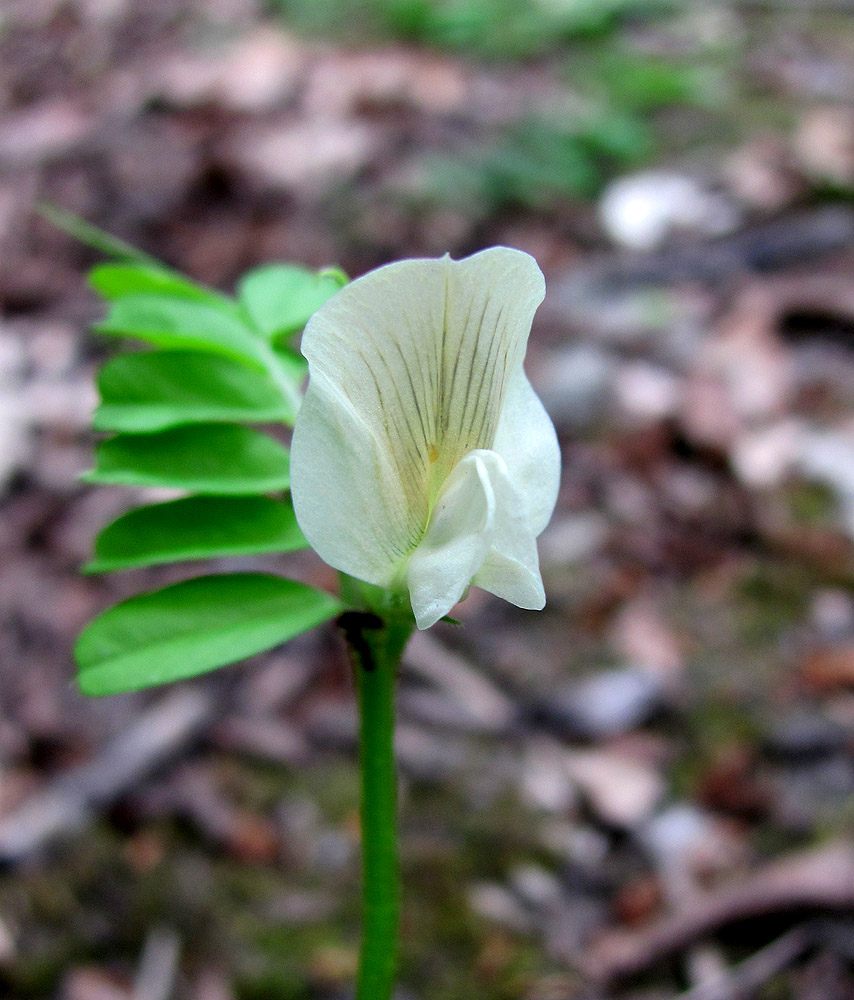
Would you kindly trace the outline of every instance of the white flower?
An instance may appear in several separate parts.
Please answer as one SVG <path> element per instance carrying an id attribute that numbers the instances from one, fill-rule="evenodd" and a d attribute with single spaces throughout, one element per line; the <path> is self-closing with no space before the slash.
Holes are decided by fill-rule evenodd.
<path id="1" fill-rule="evenodd" d="M 534 259 L 521 251 L 496 246 L 460 261 L 445 258 L 408 260 L 382 266 L 346 286 L 314 314 L 305 330 L 301 347 L 309 363 L 310 383 L 296 422 L 291 454 L 292 495 L 298 522 L 312 546 L 329 565 L 362 581 L 409 594 L 418 628 L 427 628 L 448 613 L 472 583 L 523 608 L 541 609 L 545 603 L 535 540 L 550 520 L 558 492 L 560 457 L 554 428 L 521 367 L 533 316 L 545 294 L 544 279 Z"/>

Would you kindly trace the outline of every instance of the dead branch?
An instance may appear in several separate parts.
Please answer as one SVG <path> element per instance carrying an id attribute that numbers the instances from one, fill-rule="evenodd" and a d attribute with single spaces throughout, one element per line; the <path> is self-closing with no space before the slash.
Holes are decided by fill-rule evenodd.
<path id="1" fill-rule="evenodd" d="M 141 714 L 131 725 L 108 742 L 93 760 L 59 776 L 14 811 L 0 820 L 0 862 L 15 863 L 62 837 L 78 831 L 90 822 L 96 810 L 112 802 L 185 747 L 214 716 L 218 698 L 217 691 L 210 687 L 186 687 L 171 691 Z"/>
<path id="2" fill-rule="evenodd" d="M 740 882 L 692 896 L 683 910 L 678 910 L 637 931 L 612 931 L 604 933 L 593 944 L 585 960 L 585 972 L 596 981 L 607 982 L 641 972 L 671 954 L 733 922 L 776 912 L 805 909 L 836 910 L 854 908 L 854 845 L 848 842 L 838 842 L 813 851 L 797 854 L 767 865 Z"/>
<path id="3" fill-rule="evenodd" d="M 813 943 L 816 929 L 810 924 L 803 924 L 789 931 L 736 966 L 730 969 L 721 977 L 709 982 L 701 984 L 682 994 L 677 1000 L 745 1000 L 773 977 L 798 960 Z"/>

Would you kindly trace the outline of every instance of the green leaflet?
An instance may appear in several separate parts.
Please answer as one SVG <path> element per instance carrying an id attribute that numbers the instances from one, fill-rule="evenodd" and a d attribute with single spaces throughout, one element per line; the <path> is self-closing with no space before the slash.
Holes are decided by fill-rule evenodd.
<path id="1" fill-rule="evenodd" d="M 236 303 L 226 296 L 198 284 L 167 268 L 125 263 L 109 263 L 95 266 L 89 273 L 89 282 L 93 289 L 109 302 L 133 295 L 157 295 L 204 303 L 235 316 L 239 315 Z"/>
<path id="2" fill-rule="evenodd" d="M 346 276 L 340 271 L 314 272 L 298 266 L 283 264 L 269 264 L 251 271 L 240 281 L 238 291 L 239 299 L 257 329 L 271 340 L 285 337 L 302 329 L 312 314 L 346 283 Z"/>
<path id="3" fill-rule="evenodd" d="M 106 318 L 94 327 L 99 333 L 139 339 L 159 347 L 198 351 L 222 355 L 263 370 L 270 366 L 271 356 L 269 345 L 238 319 L 205 303 L 155 294 L 136 294 L 120 298 L 112 306 Z"/>
<path id="4" fill-rule="evenodd" d="M 85 568 L 86 572 L 93 573 L 187 560 L 295 551 L 309 546 L 297 524 L 291 504 L 264 497 L 223 497 L 202 496 L 185 498 L 135 509 L 119 518 L 102 530 L 95 542 L 95 558 Z"/>
<path id="5" fill-rule="evenodd" d="M 121 434 L 100 443 L 96 450 L 96 467 L 82 477 L 87 482 L 167 487 L 210 495 L 245 495 L 285 490 L 289 484 L 289 457 L 287 449 L 269 436 L 243 426 L 232 424 L 203 424 L 180 427 L 149 434 Z"/>
<path id="6" fill-rule="evenodd" d="M 103 431 L 150 432 L 189 423 L 212 422 L 266 422 L 283 421 L 293 424 L 295 408 L 269 376 L 219 356 L 185 351 L 153 351 L 120 355 L 104 364 L 98 374 L 98 386 L 102 402 L 93 415 L 95 429 Z M 294 386 L 298 387 L 300 379 L 294 376 Z"/>
<path id="7" fill-rule="evenodd" d="M 74 648 L 80 687 L 84 694 L 96 696 L 138 689 L 194 676 L 265 651 L 337 615 L 341 604 L 331 595 L 277 576 L 258 574 L 229 574 L 197 578 L 134 597 L 102 613 L 83 630 Z"/>

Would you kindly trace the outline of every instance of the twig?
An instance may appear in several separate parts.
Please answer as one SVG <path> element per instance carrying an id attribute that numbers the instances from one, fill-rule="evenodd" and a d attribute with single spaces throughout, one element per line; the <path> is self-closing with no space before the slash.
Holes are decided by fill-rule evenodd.
<path id="1" fill-rule="evenodd" d="M 684 281 L 717 284 L 727 279 L 741 279 L 752 273 L 766 274 L 845 250 L 854 238 L 854 213 L 847 207 L 826 206 L 781 220 L 773 220 L 716 240 L 687 241 L 675 249 L 666 249 L 653 253 L 622 252 L 595 259 L 564 277 L 556 277 L 550 284 L 549 294 L 538 315 L 552 325 L 564 327 L 568 318 L 578 314 L 579 302 L 585 297 L 595 298 L 640 287 Z"/>
<path id="2" fill-rule="evenodd" d="M 242 859 L 268 863 L 274 861 L 279 851 L 279 840 L 275 826 L 269 818 L 241 809 L 228 799 L 217 785 L 212 770 L 203 763 L 184 762 L 166 780 L 150 784 L 134 797 L 134 807 L 140 809 L 142 816 L 177 815 L 190 821 L 208 839 Z"/>
<path id="3" fill-rule="evenodd" d="M 291 724 L 276 718 L 233 715 L 225 718 L 214 726 L 209 736 L 210 742 L 219 748 L 253 757 L 262 760 L 293 767 L 306 763 L 309 753 L 308 744 L 299 729 Z"/>
<path id="4" fill-rule="evenodd" d="M 744 1000 L 774 976 L 793 963 L 812 945 L 815 937 L 815 927 L 811 924 L 804 924 L 791 930 L 725 973 L 723 977 L 700 985 L 682 994 L 677 1000 Z"/>
<path id="5" fill-rule="evenodd" d="M 89 823 L 95 810 L 112 802 L 149 773 L 182 750 L 214 715 L 219 691 L 211 687 L 187 687 L 173 690 L 139 715 L 135 722 L 109 742 L 95 759 L 58 777 L 0 821 L 0 862 L 15 863 L 56 840 L 78 831 Z"/>
<path id="6" fill-rule="evenodd" d="M 414 634 L 404 654 L 403 667 L 404 673 L 412 673 L 431 684 L 452 700 L 455 704 L 468 718 L 472 727 L 484 732 L 500 733 L 509 729 L 518 712 L 512 700 L 480 673 L 473 669 L 463 657 L 447 649 L 439 642 L 429 637 L 423 631 Z"/>
<path id="7" fill-rule="evenodd" d="M 811 908 L 832 910 L 854 908 L 854 844 L 841 842 L 789 857 L 760 869 L 752 877 L 710 892 L 694 895 L 684 911 L 679 910 L 636 932 L 614 931 L 602 935 L 589 951 L 584 962 L 585 970 L 592 978 L 605 982 L 641 972 L 667 956 L 735 921 L 776 912 Z"/>
<path id="8" fill-rule="evenodd" d="M 179 950 L 179 940 L 176 934 L 169 929 L 159 928 L 151 931 L 146 938 L 130 1000 L 168 1000 L 173 995 L 178 968 Z"/>
<path id="9" fill-rule="evenodd" d="M 14 938 L 10 930 L 0 916 L 0 967 L 12 961 L 16 956 L 17 950 Z"/>

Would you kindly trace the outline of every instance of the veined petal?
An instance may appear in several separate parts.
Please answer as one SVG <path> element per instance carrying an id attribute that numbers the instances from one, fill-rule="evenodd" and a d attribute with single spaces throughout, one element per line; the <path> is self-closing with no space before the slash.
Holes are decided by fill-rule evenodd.
<path id="1" fill-rule="evenodd" d="M 534 259 L 520 251 L 496 247 L 460 261 L 443 259 L 402 261 L 379 268 L 345 287 L 315 313 L 306 328 L 301 349 L 309 362 L 310 379 L 306 398 L 297 420 L 291 455 L 292 490 L 297 518 L 309 542 L 327 563 L 363 580 L 387 586 L 401 575 L 408 556 L 420 543 L 439 492 L 461 460 L 473 450 L 491 448 L 498 430 L 506 397 L 520 372 L 533 315 L 544 295 L 544 281 Z"/>
<path id="2" fill-rule="evenodd" d="M 439 496 L 424 538 L 409 560 L 407 578 L 412 606 L 418 628 L 427 628 L 444 616 L 472 583 L 522 607 L 538 609 L 545 605 L 545 597 L 539 572 L 535 537 L 527 525 L 523 500 L 510 477 L 505 461 L 492 450 L 475 450 L 467 455 L 453 470 Z"/>
<path id="3" fill-rule="evenodd" d="M 441 352 L 439 356 L 442 374 L 439 390 L 439 418 L 435 444 L 438 452 L 435 474 L 440 485 L 460 460 L 472 450 L 492 448 L 508 388 L 521 370 L 533 317 L 545 294 L 544 279 L 534 259 L 521 251 L 498 247 L 487 250 L 455 263 L 446 258 L 448 269 L 443 324 L 440 336 Z"/>

